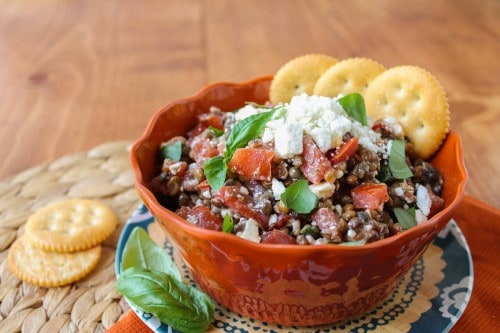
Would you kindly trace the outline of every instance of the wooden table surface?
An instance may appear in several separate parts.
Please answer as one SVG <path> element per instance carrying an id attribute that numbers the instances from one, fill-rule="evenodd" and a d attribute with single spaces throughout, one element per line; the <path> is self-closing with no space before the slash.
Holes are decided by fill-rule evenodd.
<path id="1" fill-rule="evenodd" d="M 325 0 L 321 1 L 255 0 L 251 1 L 217 0 L 208 1 L 194 0 L 111 0 L 101 1 L 79 0 L 0 0 L 0 170 L 0 180 L 12 176 L 26 169 L 71 153 L 85 151 L 102 143 L 117 140 L 134 140 L 142 133 L 150 116 L 168 101 L 192 94 L 207 84 L 216 81 L 242 81 L 274 72 L 284 63 L 296 56 L 308 53 L 324 53 L 340 59 L 357 56 L 370 57 L 388 67 L 407 64 L 423 67 L 435 75 L 446 89 L 452 117 L 451 129 L 461 133 L 470 177 L 467 193 L 495 207 L 500 208 L 500 16 L 500 1 L 482 0 L 476 4 L 471 0 L 355 1 Z"/>
<path id="2" fill-rule="evenodd" d="M 483 0 L 479 6 L 468 0 L 457 1 L 443 0 L 402 2 L 394 1 L 270 1 L 266 0 L 248 1 L 217 0 L 213 1 L 151 1 L 116 0 L 98 1 L 75 0 L 71 1 L 40 0 L 0 1 L 0 156 L 0 180 L 25 169 L 73 152 L 85 150 L 103 142 L 138 138 L 150 117 L 161 106 L 172 99 L 192 94 L 208 83 L 216 81 L 239 81 L 274 72 L 289 59 L 307 53 L 325 53 L 340 59 L 355 56 L 371 57 L 388 67 L 405 64 L 419 65 L 433 73 L 446 89 L 452 115 L 451 128 L 462 135 L 466 162 L 471 177 L 466 192 L 496 207 L 500 207 L 500 149 L 498 144 L 500 129 L 500 4 L 497 0 Z"/>

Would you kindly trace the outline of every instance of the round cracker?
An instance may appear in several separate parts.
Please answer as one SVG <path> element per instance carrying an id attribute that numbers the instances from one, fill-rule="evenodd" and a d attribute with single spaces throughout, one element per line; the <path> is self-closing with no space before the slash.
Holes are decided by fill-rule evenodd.
<path id="1" fill-rule="evenodd" d="M 8 265 L 11 270 L 19 279 L 38 286 L 45 287 L 53 287 L 62 286 L 76 281 L 82 278 L 92 271 L 98 263 L 101 255 L 101 246 L 97 246 L 87 250 L 71 253 L 61 253 L 44 251 L 36 247 L 23 236 L 14 242 L 9 251 L 8 256 Z"/>
<path id="2" fill-rule="evenodd" d="M 360 58 L 351 58 L 340 61 L 331 67 L 321 75 L 315 85 L 313 93 L 315 95 L 331 97 L 335 97 L 341 94 L 346 95 L 352 93 L 357 93 L 364 94 L 370 82 L 381 73 L 385 71 L 385 67 L 372 59 L 358 57 Z"/>
<path id="3" fill-rule="evenodd" d="M 438 80 L 427 71 L 416 66 L 397 66 L 387 70 L 375 78 L 371 83 L 365 93 L 365 102 L 368 115 L 374 119 L 380 119 L 390 116 L 396 118 L 403 128 L 405 134 L 413 145 L 415 151 L 421 158 L 426 159 L 430 157 L 438 150 L 448 131 L 450 118 L 448 104 L 445 92 Z"/>
<path id="4" fill-rule="evenodd" d="M 337 59 L 326 55 L 318 54 L 308 54 L 293 59 L 284 65 L 278 70 L 271 83 L 270 88 L 270 102 L 274 104 L 289 102 L 293 96 L 303 93 L 310 95 L 313 93 L 315 83 L 326 70 L 337 63 Z"/>
<path id="5" fill-rule="evenodd" d="M 46 251 L 67 252 L 73 252 L 88 249 L 97 245 L 107 238 L 114 230 L 117 224 L 117 218 L 112 209 L 100 201 L 83 199 L 71 199 L 54 203 L 39 210 L 29 217 L 25 227 L 25 234 L 28 240 L 38 247 Z"/>

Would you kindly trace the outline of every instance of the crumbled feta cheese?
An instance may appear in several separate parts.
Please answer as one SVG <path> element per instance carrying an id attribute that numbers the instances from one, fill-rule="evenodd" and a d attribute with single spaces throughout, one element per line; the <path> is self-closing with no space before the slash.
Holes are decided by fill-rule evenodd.
<path id="1" fill-rule="evenodd" d="M 289 223 L 291 224 L 292 228 L 292 234 L 296 236 L 300 234 L 300 220 L 295 219 L 291 219 Z"/>
<path id="2" fill-rule="evenodd" d="M 275 150 L 277 155 L 282 158 L 288 158 L 292 157 L 296 155 L 302 154 L 303 146 L 302 142 L 303 136 L 302 125 L 299 123 L 286 123 L 285 125 L 275 130 Z"/>
<path id="3" fill-rule="evenodd" d="M 417 191 L 416 198 L 416 204 L 419 209 L 425 216 L 429 215 L 432 202 L 428 191 L 426 187 L 422 185 L 418 184 L 416 186 Z"/>
<path id="4" fill-rule="evenodd" d="M 377 152 L 383 152 L 384 147 L 379 144 L 380 135 L 372 130 L 368 126 L 364 126 L 349 117 L 338 102 L 339 97 L 335 98 L 320 96 L 310 96 L 304 93 L 293 97 L 290 102 L 276 111 L 272 119 L 268 121 L 261 136 L 263 143 L 274 142 L 276 154 L 282 158 L 288 158 L 302 153 L 302 140 L 304 134 L 310 135 L 320 150 L 324 153 L 331 149 L 339 146 L 343 141 L 343 137 L 348 131 L 359 138 L 359 144 L 367 149 Z M 254 114 L 267 111 L 248 104 L 237 112 L 235 118 L 239 121 Z"/>
<path id="5" fill-rule="evenodd" d="M 250 104 L 247 104 L 247 105 L 238 110 L 235 114 L 235 120 L 238 122 L 246 118 L 259 113 L 259 108 L 257 108 Z"/>
<path id="6" fill-rule="evenodd" d="M 420 224 L 427 221 L 428 219 L 426 215 L 424 215 L 424 214 L 420 209 L 416 209 L 415 212 L 415 219 L 418 225 L 419 224 Z"/>
<path id="7" fill-rule="evenodd" d="M 168 168 L 170 172 L 172 175 L 176 175 L 181 168 L 183 164 L 183 162 L 176 162 L 176 163 L 169 165 Z"/>
<path id="8" fill-rule="evenodd" d="M 254 242 L 259 243 L 261 239 L 259 235 L 259 227 L 257 222 L 253 219 L 246 219 L 243 231 L 237 233 L 237 236 L 248 240 Z"/>
<path id="9" fill-rule="evenodd" d="M 400 125 L 395 117 L 390 116 L 383 119 L 383 122 L 389 126 L 390 130 L 395 136 L 399 138 L 403 138 L 404 136 L 404 134 L 402 126 Z"/>
<path id="10" fill-rule="evenodd" d="M 404 191 L 402 187 L 398 186 L 399 187 L 394 188 L 394 193 L 397 195 L 395 196 L 402 197 L 404 196 Z"/>
<path id="11" fill-rule="evenodd" d="M 285 192 L 286 188 L 283 183 L 278 180 L 274 178 L 272 178 L 271 188 L 273 193 L 273 195 L 275 200 L 280 200 L 281 194 Z"/>
<path id="12" fill-rule="evenodd" d="M 272 229 L 272 226 L 278 221 L 278 217 L 277 214 L 271 214 L 269 218 L 269 229 Z"/>
<path id="13" fill-rule="evenodd" d="M 322 182 L 324 183 L 317 184 L 313 184 L 309 185 L 309 189 L 318 197 L 324 199 L 329 198 L 334 194 L 335 188 L 332 183 L 326 182 Z"/>

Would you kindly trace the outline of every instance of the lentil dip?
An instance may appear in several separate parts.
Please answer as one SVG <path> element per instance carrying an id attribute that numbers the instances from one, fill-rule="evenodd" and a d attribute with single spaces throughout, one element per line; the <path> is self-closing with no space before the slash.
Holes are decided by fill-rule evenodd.
<path id="1" fill-rule="evenodd" d="M 364 244 L 392 236 L 425 221 L 441 209 L 445 203 L 440 196 L 444 182 L 438 170 L 415 155 L 400 126 L 393 117 L 372 121 L 366 117 L 363 100 L 359 93 L 331 98 L 303 94 L 295 97 L 287 104 L 262 106 L 249 103 L 235 112 L 223 112 L 214 106 L 198 117 L 198 124 L 184 137 L 174 137 L 161 144 L 157 176 L 149 184 L 160 202 L 191 223 L 203 228 L 231 233 L 254 242 L 308 245 L 321 244 Z"/>

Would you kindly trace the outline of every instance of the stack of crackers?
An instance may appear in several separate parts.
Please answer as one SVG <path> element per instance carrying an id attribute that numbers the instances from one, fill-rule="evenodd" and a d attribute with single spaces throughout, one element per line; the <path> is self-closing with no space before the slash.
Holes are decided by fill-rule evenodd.
<path id="1" fill-rule="evenodd" d="M 30 216 L 25 226 L 24 235 L 17 239 L 9 251 L 8 262 L 11 271 L 22 280 L 41 287 L 55 287 L 65 285 L 76 281 L 84 277 L 96 267 L 101 255 L 101 244 L 116 228 L 118 220 L 112 209 L 101 202 L 96 200 L 78 199 L 71 199 L 54 203 L 39 210 Z"/>
<path id="2" fill-rule="evenodd" d="M 273 79 L 270 89 L 270 100 L 271 104 L 288 103 L 294 95 L 303 94 L 335 97 L 352 93 L 360 93 L 365 100 L 367 114 L 374 120 L 382 119 L 390 116 L 395 118 L 402 126 L 406 136 L 413 145 L 416 154 L 425 159 L 431 157 L 439 148 L 448 133 L 450 120 L 448 104 L 445 92 L 438 80 L 427 71 L 417 66 L 398 66 L 387 69 L 376 61 L 368 58 L 350 58 L 340 61 L 330 56 L 319 54 L 309 54 L 292 59 L 279 69 Z"/>

